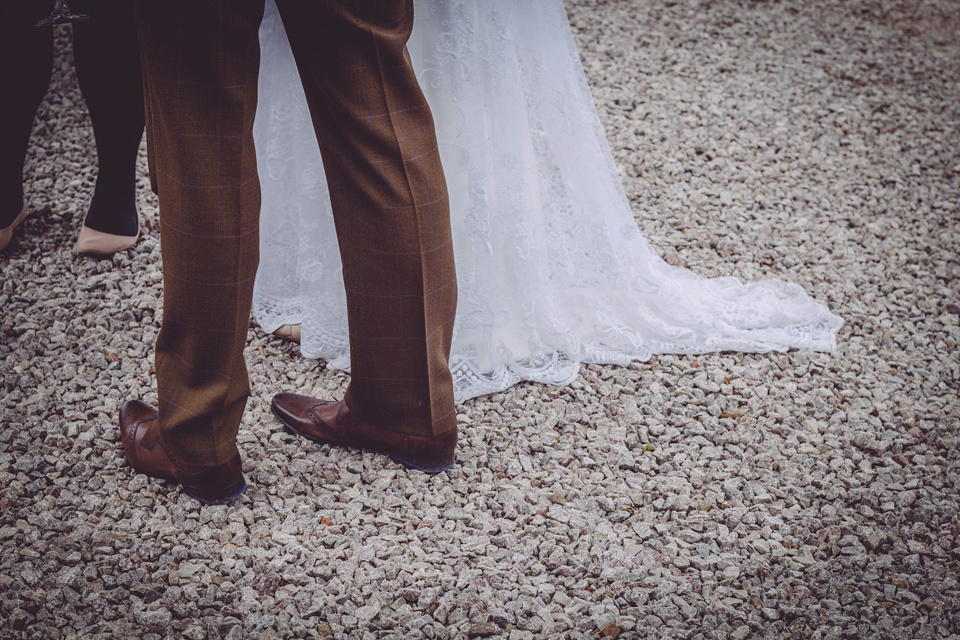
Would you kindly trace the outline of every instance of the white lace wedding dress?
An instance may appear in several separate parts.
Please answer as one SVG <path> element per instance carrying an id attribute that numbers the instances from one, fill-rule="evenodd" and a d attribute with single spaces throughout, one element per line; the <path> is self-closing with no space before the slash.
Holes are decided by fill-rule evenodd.
<path id="1" fill-rule="evenodd" d="M 416 27 L 408 49 L 434 114 L 450 193 L 456 261 L 460 294 L 451 361 L 457 401 L 504 389 L 521 380 L 564 385 L 576 377 L 580 362 L 624 364 L 662 353 L 699 353 L 726 350 L 760 352 L 798 348 L 832 351 L 841 320 L 795 285 L 772 279 L 745 285 L 735 278 L 707 279 L 664 262 L 640 234 L 618 177 L 586 80 L 561 0 L 415 0 Z M 349 368 L 346 308 L 339 253 L 322 165 L 298 74 L 273 0 L 269 0 L 260 36 L 262 50 L 258 112 L 254 128 L 262 186 L 261 259 L 254 295 L 255 318 L 267 333 L 285 324 L 302 324 L 301 352 L 305 357 L 326 359 L 333 368 Z"/>

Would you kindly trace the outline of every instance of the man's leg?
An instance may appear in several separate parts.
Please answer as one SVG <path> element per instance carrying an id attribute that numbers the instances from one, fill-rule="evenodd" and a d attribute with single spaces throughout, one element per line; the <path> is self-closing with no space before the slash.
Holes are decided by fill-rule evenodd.
<path id="1" fill-rule="evenodd" d="M 177 465 L 195 469 L 227 464 L 237 457 L 236 436 L 249 388 L 243 353 L 249 320 L 253 284 L 258 262 L 258 221 L 260 198 L 252 130 L 256 104 L 259 58 L 258 31 L 264 0 L 138 0 L 135 6 L 143 72 L 148 91 L 151 137 L 159 197 L 164 286 L 164 309 L 156 356 L 159 397 L 159 428 L 155 440 Z"/>
<path id="2" fill-rule="evenodd" d="M 406 46 L 413 23 L 413 0 L 362 2 L 277 0 L 299 69 L 323 156 L 343 262 L 350 332 L 352 381 L 344 399 L 351 415 L 391 432 L 429 438 L 456 434 L 456 417 L 448 362 L 457 297 L 447 193 L 431 114 L 407 57 Z"/>

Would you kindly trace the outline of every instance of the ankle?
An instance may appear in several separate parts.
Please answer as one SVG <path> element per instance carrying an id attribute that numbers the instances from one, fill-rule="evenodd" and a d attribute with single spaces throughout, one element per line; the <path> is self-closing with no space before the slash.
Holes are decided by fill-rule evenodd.
<path id="1" fill-rule="evenodd" d="M 98 187 L 91 202 L 84 221 L 85 226 L 100 232 L 123 236 L 136 236 L 139 229 L 139 221 L 134 194 L 124 194 L 119 196 L 115 194 L 106 194 Z"/>
<path id="2" fill-rule="evenodd" d="M 5 197 L 0 200 L 0 229 L 5 229 L 14 223 L 25 205 L 25 201 L 22 193 L 13 197 Z"/>

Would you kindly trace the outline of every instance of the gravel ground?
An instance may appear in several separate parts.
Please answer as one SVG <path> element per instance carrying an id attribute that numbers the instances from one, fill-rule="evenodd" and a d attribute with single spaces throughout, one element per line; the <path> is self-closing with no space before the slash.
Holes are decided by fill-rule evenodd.
<path id="1" fill-rule="evenodd" d="M 459 465 L 436 478 L 406 471 L 378 456 L 305 445 L 284 434 L 269 414 L 269 395 L 283 389 L 335 395 L 348 379 L 253 329 L 247 352 L 254 392 L 239 438 L 252 485 L 237 506 L 205 508 L 161 482 L 134 475 L 124 464 L 114 420 L 124 397 L 155 398 L 150 370 L 161 278 L 155 202 L 143 180 L 144 239 L 130 252 L 102 262 L 69 252 L 93 186 L 93 143 L 68 57 L 60 55 L 50 98 L 42 109 L 27 171 L 32 215 L 0 262 L 0 412 L 0 637 L 284 638 L 291 637 L 440 638 L 487 636 L 510 638 L 945 638 L 960 635 L 960 520 L 958 481 L 960 230 L 960 18 L 954 0 L 868 0 L 640 2 L 576 0 L 567 3 L 585 63 L 639 226 L 668 259 L 708 275 L 781 276 L 802 284 L 846 319 L 837 354 L 666 356 L 625 368 L 590 366 L 566 389 L 527 384 L 462 406 Z"/>

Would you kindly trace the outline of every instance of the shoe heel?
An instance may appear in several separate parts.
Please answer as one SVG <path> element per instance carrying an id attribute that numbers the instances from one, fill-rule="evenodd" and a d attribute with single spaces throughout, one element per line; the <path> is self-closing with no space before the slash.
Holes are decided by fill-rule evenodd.
<path id="1" fill-rule="evenodd" d="M 432 474 L 440 473 L 453 467 L 455 463 L 455 455 L 451 454 L 443 456 L 433 457 L 407 456 L 402 456 L 394 454 L 389 454 L 389 457 L 396 462 L 414 470 Z"/>
<path id="2" fill-rule="evenodd" d="M 182 488 L 183 492 L 206 505 L 225 505 L 231 503 L 242 495 L 248 486 L 242 475 L 239 480 L 233 484 L 225 488 L 222 495 L 213 497 L 201 493 L 185 485 Z"/>

